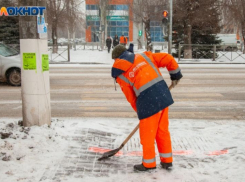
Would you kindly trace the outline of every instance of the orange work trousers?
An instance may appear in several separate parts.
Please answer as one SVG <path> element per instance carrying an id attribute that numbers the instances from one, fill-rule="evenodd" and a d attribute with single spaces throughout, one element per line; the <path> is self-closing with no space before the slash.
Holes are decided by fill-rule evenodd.
<path id="1" fill-rule="evenodd" d="M 168 108 L 166 108 L 161 111 L 147 118 L 140 120 L 139 133 L 140 131 L 140 138 L 143 149 L 143 157 L 142 162 L 145 167 L 150 168 L 156 167 L 156 161 L 155 146 L 154 144 L 156 139 L 156 141 L 157 145 L 161 162 L 166 163 L 171 163 L 173 159 L 172 156 L 172 150 L 170 133 L 168 128 L 169 124 L 168 117 Z"/>

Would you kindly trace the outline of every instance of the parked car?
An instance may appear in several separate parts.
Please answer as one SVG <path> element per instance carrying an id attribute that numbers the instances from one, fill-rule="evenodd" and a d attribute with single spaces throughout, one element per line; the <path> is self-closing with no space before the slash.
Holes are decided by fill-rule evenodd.
<path id="1" fill-rule="evenodd" d="M 237 40 L 237 46 L 238 50 L 242 51 L 241 41 L 239 40 Z"/>
<path id="2" fill-rule="evenodd" d="M 48 46 L 53 46 L 53 41 L 54 40 L 50 39 L 48 41 Z M 57 45 L 60 46 L 64 45 L 64 44 L 58 41 L 57 40 Z"/>
<path id="3" fill-rule="evenodd" d="M 5 83 L 6 81 L 10 84 L 14 86 L 20 86 L 21 84 L 21 64 L 19 52 L 12 48 L 2 43 L 0 43 L 0 80 L 4 81 Z"/>
<path id="4" fill-rule="evenodd" d="M 221 50 L 226 51 L 236 51 L 240 49 L 239 47 L 239 43 L 241 42 L 237 41 L 237 37 L 236 34 L 217 34 L 217 37 L 222 41 L 220 45 L 221 45 Z"/>
<path id="5" fill-rule="evenodd" d="M 63 46 L 68 45 L 68 39 L 64 38 L 59 38 L 58 41 L 58 45 L 59 45 Z"/>

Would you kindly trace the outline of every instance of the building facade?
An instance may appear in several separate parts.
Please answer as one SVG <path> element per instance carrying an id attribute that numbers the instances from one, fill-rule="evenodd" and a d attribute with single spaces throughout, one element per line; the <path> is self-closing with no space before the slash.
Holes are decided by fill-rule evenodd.
<path id="1" fill-rule="evenodd" d="M 122 34 L 131 42 L 136 42 L 139 37 L 139 31 L 144 32 L 142 23 L 140 24 L 134 23 L 132 19 L 133 15 L 131 8 L 129 8 L 128 0 L 109 0 L 109 4 L 105 5 L 105 10 L 102 12 L 100 9 L 101 5 L 99 0 L 86 0 L 86 42 L 99 42 L 100 32 L 100 25 L 103 21 L 104 26 L 101 27 L 105 34 L 104 35 L 103 40 L 107 37 L 114 37 L 116 34 L 119 38 Z M 153 42 L 164 42 L 162 30 L 161 22 L 151 21 L 151 37 Z M 134 5 L 133 4 L 133 0 L 130 0 L 130 6 Z M 100 19 L 104 16 L 104 21 Z M 103 12 L 107 12 L 103 15 L 102 14 Z M 142 40 L 145 39 L 143 35 Z"/>

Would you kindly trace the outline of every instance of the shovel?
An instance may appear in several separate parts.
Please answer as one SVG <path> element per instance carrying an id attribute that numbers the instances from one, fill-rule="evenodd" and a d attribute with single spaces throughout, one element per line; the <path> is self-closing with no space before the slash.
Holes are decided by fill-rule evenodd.
<path id="1" fill-rule="evenodd" d="M 139 123 L 134 129 L 124 141 L 119 148 L 106 152 L 99 158 L 97 159 L 100 161 L 104 159 L 106 159 L 110 157 L 115 155 L 115 154 L 121 150 L 128 141 L 135 133 L 138 129 L 139 127 Z M 169 88 L 170 91 L 173 87 L 172 84 Z"/>

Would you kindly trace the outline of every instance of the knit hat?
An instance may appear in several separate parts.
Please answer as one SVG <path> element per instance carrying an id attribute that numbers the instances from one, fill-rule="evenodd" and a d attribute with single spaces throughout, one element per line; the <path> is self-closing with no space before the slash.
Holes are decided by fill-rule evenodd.
<path id="1" fill-rule="evenodd" d="M 127 50 L 125 46 L 120 44 L 116 46 L 115 46 L 112 52 L 112 59 L 116 59 L 116 58 L 120 57 L 121 54 Z"/>

